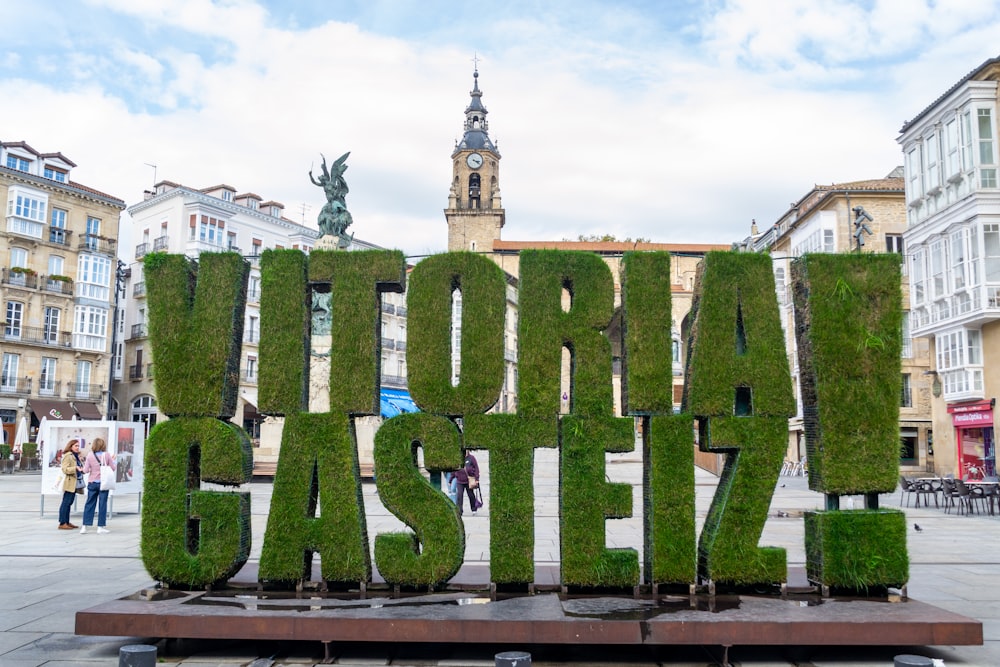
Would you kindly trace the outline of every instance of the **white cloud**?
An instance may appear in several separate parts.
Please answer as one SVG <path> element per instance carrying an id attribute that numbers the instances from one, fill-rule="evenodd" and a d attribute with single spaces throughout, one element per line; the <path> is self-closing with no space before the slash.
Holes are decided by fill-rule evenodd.
<path id="1" fill-rule="evenodd" d="M 2 140 L 26 140 L 41 151 L 61 151 L 79 164 L 74 179 L 135 203 L 152 183 L 152 162 L 158 177 L 201 188 L 222 182 L 285 203 L 287 217 L 299 220 L 305 204 L 312 224 L 324 198 L 305 174 L 323 152 L 331 159 L 349 150 L 348 199 L 358 237 L 419 255 L 446 247 L 444 213 L 451 173 L 450 156 L 469 98 L 472 52 L 481 48 L 480 79 L 492 131 L 502 153 L 501 186 L 507 217 L 504 239 L 550 239 L 605 232 L 660 241 L 729 243 L 746 235 L 751 217 L 766 225 L 815 184 L 882 177 L 902 161 L 895 135 L 901 124 L 992 53 L 997 24 L 995 11 L 979 3 L 851 2 L 844 0 L 723 3 L 716 13 L 678 19 L 595 2 L 568 13 L 556 2 L 543 14 L 515 5 L 495 21 L 467 25 L 459 15 L 441 14 L 439 23 L 414 13 L 420 35 L 375 33 L 335 10 L 301 29 L 252 2 L 96 0 L 87 8 L 107 26 L 124 21 L 107 39 L 74 41 L 69 52 L 56 42 L 16 56 L 37 68 L 17 79 L 0 78 L 0 94 L 31 103 L 0 107 Z M 380 14 L 372 21 L 405 24 L 407 18 Z M 974 22 L 988 8 L 990 19 Z"/>

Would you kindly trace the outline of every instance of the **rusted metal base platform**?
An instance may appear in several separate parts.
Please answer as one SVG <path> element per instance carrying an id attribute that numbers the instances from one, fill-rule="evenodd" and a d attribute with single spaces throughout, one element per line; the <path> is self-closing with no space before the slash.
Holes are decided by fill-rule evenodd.
<path id="1" fill-rule="evenodd" d="M 222 639 L 414 643 L 569 644 L 779 646 L 858 645 L 882 646 L 979 645 L 984 641 L 981 622 L 913 600 L 895 602 L 848 599 L 821 599 L 815 596 L 664 596 L 657 599 L 618 597 L 564 597 L 552 592 L 491 601 L 488 594 L 461 591 L 400 597 L 383 597 L 313 593 L 280 593 L 244 590 L 214 592 L 146 591 L 76 613 L 76 634 Z"/>

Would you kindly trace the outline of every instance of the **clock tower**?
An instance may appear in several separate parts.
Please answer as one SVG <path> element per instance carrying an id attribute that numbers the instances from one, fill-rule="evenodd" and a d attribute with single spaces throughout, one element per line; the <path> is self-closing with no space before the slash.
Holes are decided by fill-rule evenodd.
<path id="1" fill-rule="evenodd" d="M 478 86 L 478 68 L 474 72 L 474 84 L 469 105 L 465 109 L 464 135 L 456 145 L 452 154 L 453 174 L 445 216 L 448 224 L 448 251 L 464 250 L 491 253 L 493 248 L 493 241 L 500 239 L 500 231 L 505 221 L 505 214 L 501 204 L 499 181 L 499 166 L 500 154 L 488 134 L 487 110 L 482 103 L 482 94 Z"/>

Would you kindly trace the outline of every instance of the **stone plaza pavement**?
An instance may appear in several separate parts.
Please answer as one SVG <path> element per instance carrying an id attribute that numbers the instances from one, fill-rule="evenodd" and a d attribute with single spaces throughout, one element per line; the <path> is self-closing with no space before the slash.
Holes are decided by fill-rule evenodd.
<path id="1" fill-rule="evenodd" d="M 57 530 L 58 496 L 44 496 L 44 516 L 40 516 L 41 478 L 37 473 L 0 474 L 0 667 L 115 666 L 121 645 L 157 642 L 157 638 L 75 636 L 75 612 L 133 593 L 152 584 L 139 557 L 139 497 L 123 496 L 116 498 L 108 535 Z M 911 566 L 909 597 L 983 621 L 985 645 L 972 647 L 866 647 L 832 648 L 732 647 L 728 657 L 732 665 L 837 667 L 892 666 L 894 655 L 911 653 L 939 659 L 943 665 L 1000 666 L 1000 516 L 948 514 L 932 506 L 907 509 Z M 533 647 L 415 644 L 407 645 L 335 645 L 330 651 L 336 665 L 491 667 L 498 651 L 529 650 L 536 667 L 567 664 L 596 666 L 717 665 L 723 656 L 717 647 Z M 251 665 L 315 665 L 324 659 L 322 644 L 175 640 L 159 644 L 159 663 L 192 667 Z M 822 496 L 809 490 L 804 477 L 780 477 L 761 544 L 786 547 L 790 568 L 805 564 L 802 511 L 822 507 Z M 559 556 L 557 505 L 558 467 L 554 450 L 536 450 L 536 562 L 541 566 L 555 565 Z M 467 566 L 481 568 L 489 561 L 489 455 L 478 455 L 484 474 L 485 508 L 475 516 L 466 511 Z M 608 455 L 608 479 L 634 484 L 635 514 L 639 516 L 642 472 L 638 454 Z M 252 495 L 253 560 L 259 559 L 272 487 L 267 481 L 249 484 Z M 364 483 L 369 537 L 404 527 L 380 504 L 374 483 Z M 608 521 L 608 547 L 642 547 L 641 518 Z M 699 530 L 715 489 L 716 478 L 699 470 L 696 475 Z M 881 497 L 882 506 L 899 507 L 899 492 Z M 81 524 L 82 499 L 70 520 Z M 845 508 L 855 499 L 844 499 Z"/>

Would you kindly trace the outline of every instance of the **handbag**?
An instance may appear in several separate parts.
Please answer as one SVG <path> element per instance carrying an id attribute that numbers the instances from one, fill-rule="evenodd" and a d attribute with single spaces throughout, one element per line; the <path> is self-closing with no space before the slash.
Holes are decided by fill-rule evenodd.
<path id="1" fill-rule="evenodd" d="M 82 495 L 86 486 L 82 475 L 77 473 L 76 480 L 76 487 L 75 492 Z"/>
<path id="2" fill-rule="evenodd" d="M 477 489 L 479 486 L 479 480 L 473 477 L 469 477 L 468 484 L 468 488 L 473 489 Z"/>
<path id="3" fill-rule="evenodd" d="M 106 462 L 103 456 L 100 462 L 100 490 L 105 491 L 114 490 L 116 487 L 116 477 L 115 472 Z"/>

